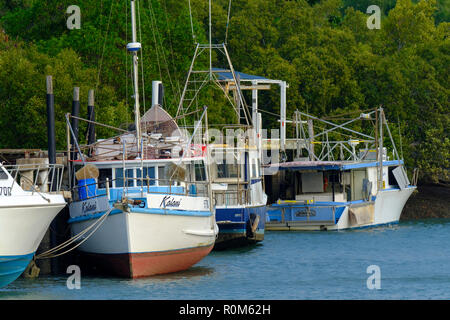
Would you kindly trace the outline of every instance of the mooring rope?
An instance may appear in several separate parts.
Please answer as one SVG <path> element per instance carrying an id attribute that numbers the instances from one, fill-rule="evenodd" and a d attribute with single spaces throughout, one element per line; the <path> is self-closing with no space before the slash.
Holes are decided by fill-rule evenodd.
<path id="1" fill-rule="evenodd" d="M 112 211 L 114 207 L 107 211 L 91 225 L 76 235 L 59 245 L 55 247 L 36 256 L 35 255 L 35 260 L 40 259 L 45 259 L 57 257 L 67 253 L 73 250 L 79 246 L 87 240 L 90 236 L 96 232 L 96 231 L 103 223 Z M 67 247 L 76 241 L 90 231 L 92 229 L 94 230 L 81 241 L 71 248 L 63 252 L 55 253 L 56 252 Z"/>

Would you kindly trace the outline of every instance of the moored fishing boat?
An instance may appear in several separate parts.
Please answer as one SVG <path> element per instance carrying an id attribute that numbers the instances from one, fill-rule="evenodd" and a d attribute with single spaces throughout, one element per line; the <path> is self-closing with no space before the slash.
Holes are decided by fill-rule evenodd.
<path id="1" fill-rule="evenodd" d="M 212 161 L 211 169 L 212 185 L 216 211 L 216 218 L 219 229 L 219 234 L 215 248 L 218 249 L 225 249 L 231 247 L 236 247 L 262 241 L 264 238 L 266 207 L 267 198 L 263 190 L 262 173 L 258 148 L 247 145 L 240 147 L 231 147 L 227 145 L 215 145 L 211 145 L 212 158 L 218 161 Z"/>
<path id="2" fill-rule="evenodd" d="M 179 271 L 189 268 L 208 254 L 214 246 L 217 230 L 209 196 L 204 156 L 186 157 L 180 162 L 178 158 L 147 158 L 140 160 L 125 160 L 125 164 L 116 160 L 89 161 L 90 165 L 94 165 L 100 170 L 98 180 L 89 185 L 82 185 L 76 188 L 80 191 L 87 187 L 87 193 L 81 192 L 81 196 L 70 205 L 70 222 L 73 234 L 78 234 L 103 217 L 107 216 L 100 228 L 81 244 L 79 249 L 90 265 L 94 265 L 108 273 L 120 276 L 134 278 Z M 173 173 L 172 169 L 183 172 L 184 179 L 170 177 Z"/>
<path id="3" fill-rule="evenodd" d="M 5 286 L 17 279 L 23 272 L 33 258 L 37 249 L 52 221 L 55 217 L 66 205 L 64 197 L 58 193 L 61 185 L 63 165 L 33 164 L 6 166 L 0 165 L 0 287 Z M 20 177 L 20 185 L 15 181 Z M 54 178 L 49 180 L 49 175 Z"/>
<path id="4" fill-rule="evenodd" d="M 184 114 L 190 111 L 192 106 L 199 103 L 201 95 L 209 87 L 219 91 L 223 100 L 223 105 L 213 93 L 209 92 L 206 98 L 219 106 L 219 110 L 233 110 L 231 114 L 221 115 L 227 119 L 227 123 L 209 125 L 214 131 L 227 130 L 226 137 L 222 134 L 213 135 L 217 142 L 207 141 L 210 145 L 212 193 L 216 211 L 216 221 L 219 228 L 219 234 L 215 244 L 215 249 L 226 249 L 261 242 L 264 238 L 267 196 L 264 192 L 262 169 L 262 151 L 261 147 L 262 127 L 261 115 L 258 111 L 257 105 L 253 101 L 251 112 L 245 99 L 240 82 L 242 77 L 250 76 L 243 73 L 235 71 L 228 52 L 226 42 L 218 44 L 212 44 L 211 19 L 211 1 L 209 1 L 209 44 L 196 43 L 196 47 L 186 79 L 179 104 L 177 114 Z M 209 54 L 209 68 L 205 69 L 203 64 L 197 62 L 200 57 Z M 258 89 L 254 89 L 252 93 L 254 100 Z M 213 57 L 217 54 L 214 63 L 218 65 L 213 68 Z M 216 143 L 225 138 L 227 143 Z M 253 77 L 258 80 L 265 79 L 261 77 Z M 235 132 L 230 133 L 230 129 Z"/>
<path id="5" fill-rule="evenodd" d="M 141 50 L 141 44 L 136 41 L 135 1 L 131 0 L 131 6 L 133 41 L 126 46 L 133 55 L 135 114 L 135 125 L 134 132 L 124 133 L 118 136 L 98 141 L 88 147 L 92 153 L 86 160 L 79 151 L 82 158 L 72 162 L 81 166 L 77 171 L 78 186 L 74 190 L 74 201 L 70 205 L 70 226 L 73 234 L 79 234 L 95 225 L 95 231 L 79 241 L 79 250 L 83 259 L 90 265 L 111 274 L 124 277 L 135 278 L 185 270 L 199 261 L 212 250 L 218 232 L 211 197 L 206 148 L 204 145 L 192 145 L 192 140 L 180 131 L 175 121 L 160 105 L 156 104 L 141 118 L 139 110 L 138 63 L 137 51 Z M 200 117 L 199 124 L 207 118 L 206 107 Z M 194 130 L 193 135 L 197 132 L 198 126 Z"/>
<path id="6" fill-rule="evenodd" d="M 324 129 L 321 133 L 313 135 L 312 121 L 302 121 L 299 117 L 295 122 L 300 125 L 308 122 L 310 135 L 307 139 L 303 128 L 298 128 L 297 132 L 303 132 L 303 139 L 299 139 L 299 150 L 306 149 L 309 157 L 284 163 L 272 164 L 270 169 L 279 173 L 281 185 L 277 200 L 271 204 L 266 225 L 267 230 L 335 230 L 371 227 L 398 223 L 405 203 L 416 188 L 408 179 L 404 165 L 398 154 L 382 108 L 366 113 L 346 123 L 351 123 L 357 120 L 375 120 L 375 138 L 348 128 L 342 124 L 338 125 L 298 112 L 304 119 L 322 121 L 322 125 L 331 125 L 331 128 Z M 346 130 L 346 136 L 350 133 L 358 136 L 346 141 L 329 141 L 328 134 L 338 135 L 337 130 Z M 393 160 L 389 159 L 386 149 L 383 145 L 383 132 L 385 124 L 393 150 Z M 323 145 L 319 156 L 314 151 L 314 145 Z M 318 136 L 324 137 L 322 141 L 317 141 Z"/>

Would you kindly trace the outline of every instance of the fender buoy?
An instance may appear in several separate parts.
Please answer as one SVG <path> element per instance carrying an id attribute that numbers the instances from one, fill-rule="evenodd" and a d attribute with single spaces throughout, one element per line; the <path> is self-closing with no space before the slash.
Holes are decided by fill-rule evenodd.
<path id="1" fill-rule="evenodd" d="M 324 181 L 324 193 L 326 191 L 328 184 L 328 180 L 325 176 Z"/>

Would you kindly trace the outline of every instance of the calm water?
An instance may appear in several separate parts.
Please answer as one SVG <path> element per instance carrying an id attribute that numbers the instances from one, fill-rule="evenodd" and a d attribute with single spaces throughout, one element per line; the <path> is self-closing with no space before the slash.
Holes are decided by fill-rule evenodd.
<path id="1" fill-rule="evenodd" d="M 67 277 L 43 277 L 33 280 L 20 278 L 12 284 L 0 290 L 0 299 L 205 299 L 296 299 L 450 299 L 450 220 L 426 220 L 411 222 L 403 222 L 394 227 L 338 232 L 268 232 L 262 244 L 244 249 L 212 253 L 190 270 L 174 274 L 134 280 L 111 278 L 98 278 L 82 276 L 80 290 L 69 290 L 66 286 Z M 369 265 L 378 265 L 381 272 L 381 290 L 368 290 L 366 281 L 371 275 L 366 272 Z"/>

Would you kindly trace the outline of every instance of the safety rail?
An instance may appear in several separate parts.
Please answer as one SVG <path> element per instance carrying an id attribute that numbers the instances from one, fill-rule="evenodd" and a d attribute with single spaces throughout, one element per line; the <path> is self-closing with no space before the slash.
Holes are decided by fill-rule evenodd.
<path id="1" fill-rule="evenodd" d="M 96 194 L 92 196 L 88 196 L 82 201 L 104 196 L 109 194 L 110 190 L 124 190 L 123 194 L 134 193 L 138 190 L 150 194 L 160 194 L 181 196 L 204 197 L 208 197 L 208 181 L 195 181 L 160 179 L 147 177 L 147 178 L 126 177 L 124 178 L 108 179 L 87 184 L 74 186 L 73 191 L 75 201 L 81 201 L 78 198 L 78 190 L 82 188 L 89 189 L 88 186 L 96 186 L 97 190 L 105 190 L 105 193 Z M 130 186 L 127 187 L 129 180 L 136 180 L 141 182 L 145 182 L 146 185 Z M 123 182 L 124 186 L 111 188 L 110 183 L 119 180 Z M 152 187 L 166 188 L 167 191 L 150 190 Z M 99 184 L 105 184 L 105 188 L 99 188 Z M 183 188 L 184 192 L 177 192 L 178 188 Z M 169 184 L 160 184 L 160 181 L 169 182 Z M 130 188 L 133 192 L 129 192 Z"/>
<path id="2" fill-rule="evenodd" d="M 221 205 L 228 206 L 248 204 L 250 199 L 249 198 L 249 189 L 241 189 L 239 190 L 228 190 L 224 191 L 220 190 L 217 190 L 213 192 L 213 196 L 215 200 L 215 204 L 219 206 L 223 206 Z"/>
<path id="3" fill-rule="evenodd" d="M 347 204 L 331 205 L 321 205 L 317 203 L 302 203 L 302 201 L 297 202 L 293 201 L 285 202 L 275 204 L 269 207 L 269 211 L 281 211 L 280 221 L 278 222 L 284 223 L 290 221 L 302 222 L 309 223 L 321 222 L 321 224 L 328 222 L 334 224 L 336 217 L 336 208 L 347 207 Z M 305 213 L 304 217 L 306 217 L 306 221 L 294 220 L 286 220 L 285 216 L 286 214 L 286 207 L 293 209 L 298 208 L 305 209 Z M 330 208 L 332 209 L 331 216 L 331 220 L 323 220 L 319 221 L 314 219 L 311 219 L 313 210 L 318 208 L 323 209 Z M 270 222 L 275 222 L 274 220 Z"/>
<path id="4" fill-rule="evenodd" d="M 62 187 L 64 170 L 64 165 L 60 164 L 29 163 L 29 164 L 3 165 L 15 182 L 19 184 L 24 191 L 39 192 L 60 192 Z"/>

